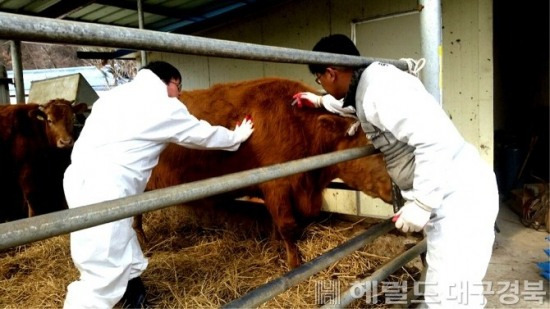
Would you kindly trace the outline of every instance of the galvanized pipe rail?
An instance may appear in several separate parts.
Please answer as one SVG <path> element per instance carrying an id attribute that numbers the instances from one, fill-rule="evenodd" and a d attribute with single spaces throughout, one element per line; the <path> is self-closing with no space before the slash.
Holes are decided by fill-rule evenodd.
<path id="1" fill-rule="evenodd" d="M 208 38 L 123 27 L 28 16 L 0 12 L 0 39 L 28 41 L 51 43 L 69 43 L 75 45 L 100 46 L 108 47 L 137 49 L 166 52 L 240 59 L 287 63 L 365 66 L 375 61 L 381 61 L 392 64 L 403 70 L 407 70 L 407 65 L 404 61 L 389 59 L 352 56 L 302 50 Z"/>
<path id="2" fill-rule="evenodd" d="M 255 289 L 242 297 L 227 304 L 221 308 L 254 308 L 292 287 L 298 284 L 302 281 L 328 267 L 332 264 L 373 241 L 378 237 L 388 232 L 394 228 L 394 223 L 388 220 L 372 227 L 341 245 L 285 274 L 285 275 Z"/>
<path id="3" fill-rule="evenodd" d="M 408 68 L 404 61 L 379 58 L 369 58 L 308 51 L 303 50 L 229 41 L 121 27 L 27 16 L 0 12 L 0 39 L 81 45 L 139 49 L 164 52 L 285 63 L 365 66 L 375 61 L 390 63 L 403 70 Z M 234 190 L 270 180 L 354 159 L 374 153 L 374 148 L 369 146 L 320 155 L 270 166 L 222 176 L 145 193 L 120 199 L 52 213 L 26 219 L 0 224 L 0 250 L 113 221 L 177 204 L 183 203 Z M 259 305 L 258 300 L 267 301 L 263 289 L 275 291 L 286 289 L 318 271 L 314 270 L 334 261 L 354 251 L 359 241 L 352 241 L 350 245 L 330 251 L 327 256 L 316 259 L 317 266 L 306 264 L 271 284 L 258 288 L 258 292 L 246 298 L 232 302 L 228 306 L 243 304 L 252 304 Z M 391 222 L 385 222 L 374 230 L 366 232 L 368 241 L 374 239 L 373 234 L 384 233 L 392 228 Z M 281 286 L 276 289 L 269 286 Z"/>
<path id="4" fill-rule="evenodd" d="M 231 191 L 267 181 L 323 167 L 373 154 L 378 152 L 370 145 L 310 157 L 273 165 L 225 175 L 194 182 L 156 190 L 115 200 L 97 203 L 82 207 L 59 211 L 25 219 L 0 224 L 0 250 L 32 242 L 133 216 L 139 214 Z"/>
<path id="5" fill-rule="evenodd" d="M 341 294 L 336 304 L 327 304 L 321 308 L 344 308 L 352 302 L 360 298 L 372 289 L 373 285 L 372 283 L 377 283 L 386 278 L 411 260 L 415 257 L 426 251 L 427 247 L 427 240 L 423 239 L 412 248 L 404 252 L 381 267 L 376 270 L 372 275 L 352 285 L 352 287 Z"/>

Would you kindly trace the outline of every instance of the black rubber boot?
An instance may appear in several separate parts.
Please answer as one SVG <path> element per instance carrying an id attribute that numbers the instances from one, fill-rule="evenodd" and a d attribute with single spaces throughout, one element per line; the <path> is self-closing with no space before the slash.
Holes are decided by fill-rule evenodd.
<path id="1" fill-rule="evenodd" d="M 146 298 L 146 292 L 145 287 L 140 277 L 132 278 L 128 283 L 127 288 L 121 300 L 123 308 L 149 308 Z"/>

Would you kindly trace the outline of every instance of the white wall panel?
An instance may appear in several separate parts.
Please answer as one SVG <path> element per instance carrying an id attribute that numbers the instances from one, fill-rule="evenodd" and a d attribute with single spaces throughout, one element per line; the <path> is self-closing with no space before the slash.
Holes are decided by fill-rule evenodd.
<path id="1" fill-rule="evenodd" d="M 443 38 L 442 75 L 443 107 L 466 139 L 480 149 L 485 160 L 492 163 L 493 150 L 492 31 L 492 0 L 442 0 Z M 310 50 L 320 37 L 333 33 L 341 33 L 351 36 L 352 23 L 410 11 L 419 8 L 416 0 L 297 0 L 277 7 L 268 13 L 201 34 L 203 36 L 245 42 Z M 183 73 L 184 89 L 205 88 L 215 83 L 274 76 L 278 76 L 303 81 L 315 87 L 314 79 L 305 65 L 271 63 L 220 58 L 154 53 L 149 59 L 163 59 L 176 65 Z M 387 57 L 408 57 L 417 58 L 417 50 L 410 55 L 402 51 L 403 46 L 414 46 L 413 51 L 419 44 L 419 37 L 411 34 L 399 39 L 399 45 L 395 45 L 395 35 L 401 27 L 405 32 L 413 20 L 398 22 L 390 19 L 384 33 L 361 32 L 362 40 L 358 42 L 364 56 L 375 57 L 363 44 L 369 45 L 369 40 L 376 40 L 380 46 L 385 48 Z M 375 202 L 363 195 L 339 190 L 327 190 L 324 208 L 346 213 L 356 213 L 375 216 L 386 216 L 391 213 L 391 207 L 379 201 Z M 366 30 L 360 25 L 359 31 Z M 367 206 L 356 207 L 362 203 Z"/>

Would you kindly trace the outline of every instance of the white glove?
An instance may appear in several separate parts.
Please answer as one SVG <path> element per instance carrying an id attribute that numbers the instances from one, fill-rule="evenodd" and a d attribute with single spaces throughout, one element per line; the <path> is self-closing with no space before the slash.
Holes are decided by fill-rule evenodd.
<path id="1" fill-rule="evenodd" d="M 234 130 L 234 134 L 235 134 L 237 138 L 241 143 L 245 141 L 250 137 L 254 130 L 253 128 L 253 124 L 252 119 L 250 116 L 246 116 L 240 124 L 237 124 Z"/>
<path id="2" fill-rule="evenodd" d="M 405 232 L 417 232 L 423 229 L 429 220 L 431 213 L 431 208 L 429 211 L 427 206 L 423 205 L 416 201 L 407 201 L 403 207 L 398 211 L 394 217 L 395 227 Z"/>
<path id="3" fill-rule="evenodd" d="M 321 105 L 321 99 L 322 97 L 313 93 L 309 92 L 300 92 L 293 95 L 293 99 L 294 99 L 291 104 L 292 106 L 296 104 L 300 109 L 304 106 L 308 107 L 319 108 Z"/>

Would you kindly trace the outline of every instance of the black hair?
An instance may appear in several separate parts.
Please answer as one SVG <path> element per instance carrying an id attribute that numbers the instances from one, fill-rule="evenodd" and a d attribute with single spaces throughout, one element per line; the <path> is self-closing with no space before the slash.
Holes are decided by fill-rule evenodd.
<path id="1" fill-rule="evenodd" d="M 172 79 L 181 81 L 182 79 L 179 70 L 172 65 L 166 62 L 162 61 L 153 61 L 142 67 L 141 69 L 149 69 L 159 77 L 164 83 L 168 85 Z"/>
<path id="2" fill-rule="evenodd" d="M 313 47 L 313 51 L 321 52 L 325 52 L 345 55 L 360 56 L 359 51 L 351 39 L 349 39 L 346 35 L 340 34 L 333 34 L 320 39 L 317 44 Z M 320 73 L 324 73 L 329 65 L 323 64 L 308 64 L 309 69 L 312 74 Z"/>

